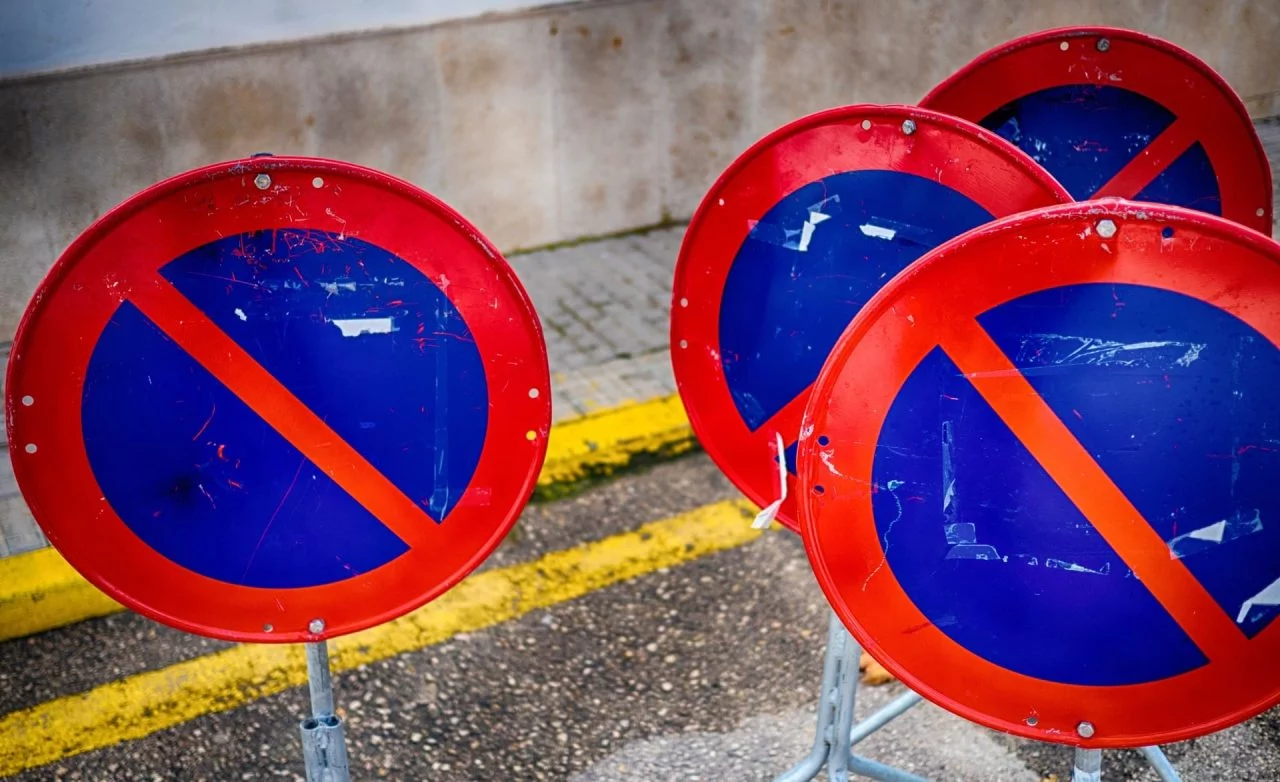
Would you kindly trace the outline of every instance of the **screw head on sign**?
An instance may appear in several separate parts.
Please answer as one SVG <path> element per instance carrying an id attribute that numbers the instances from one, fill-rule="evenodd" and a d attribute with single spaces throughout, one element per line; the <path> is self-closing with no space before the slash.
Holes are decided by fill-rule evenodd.
<path id="1" fill-rule="evenodd" d="M 309 624 L 308 629 L 312 634 L 319 634 L 325 629 L 325 620 L 317 618 L 312 620 Z"/>
<path id="2" fill-rule="evenodd" d="M 265 173 L 259 173 L 254 179 L 255 186 L 260 190 L 266 190 L 271 184 L 271 179 L 269 175 Z"/>
<path id="3" fill-rule="evenodd" d="M 902 130 L 904 134 L 909 135 L 913 134 L 917 128 L 916 123 L 910 119 L 906 119 L 902 125 Z"/>
<path id="4" fill-rule="evenodd" d="M 1098 235 L 1105 239 L 1111 238 L 1116 234 L 1117 228 L 1115 223 L 1109 219 L 1105 219 L 1098 222 L 1096 228 Z"/>
<path id="5" fill-rule="evenodd" d="M 1099 52 L 1104 52 L 1108 51 L 1110 47 L 1110 42 L 1108 38 L 1102 38 L 1097 41 L 1096 47 Z"/>
<path id="6" fill-rule="evenodd" d="M 1077 733 L 1083 738 L 1090 738 L 1094 736 L 1095 732 L 1095 727 L 1091 722 L 1083 721 L 1077 725 Z"/>

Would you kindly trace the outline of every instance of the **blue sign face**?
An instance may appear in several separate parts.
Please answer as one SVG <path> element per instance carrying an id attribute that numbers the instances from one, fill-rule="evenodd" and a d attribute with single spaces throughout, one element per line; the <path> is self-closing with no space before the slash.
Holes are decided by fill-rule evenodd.
<path id="1" fill-rule="evenodd" d="M 1253 328 L 1203 301 L 1173 292 L 1137 285 L 1091 284 L 1056 288 L 1010 301 L 980 316 L 979 323 L 1168 546 L 1168 556 L 1180 560 L 1249 638 L 1274 621 L 1279 600 L 1255 599 L 1280 579 L 1280 409 L 1271 390 L 1280 387 L 1280 351 Z M 912 603 L 949 638 L 992 663 L 1021 674 L 1064 684 L 1123 685 L 1153 681 L 1193 670 L 1208 660 L 1068 498 L 941 349 L 935 349 L 915 368 L 889 410 L 874 456 L 875 525 L 888 565 Z"/>
<path id="2" fill-rule="evenodd" d="M 1154 100 L 1132 91 L 1114 86 L 1084 84 L 1053 87 L 1016 99 L 978 122 L 1019 147 L 1057 179 L 1076 200 L 1088 200 L 1132 162 L 1139 158 L 1155 139 L 1178 119 L 1174 114 Z M 1123 194 L 1136 200 L 1182 206 L 1221 216 L 1222 202 L 1217 177 L 1202 144 L 1196 141 L 1136 194 Z"/>
<path id="3" fill-rule="evenodd" d="M 725 379 L 740 417 L 755 432 L 811 386 L 836 341 L 863 304 L 897 273 L 932 248 L 994 217 L 960 192 L 921 176 L 896 171 L 864 170 L 836 174 L 811 183 L 789 194 L 765 214 L 740 248 L 729 271 L 720 308 L 719 332 Z M 797 432 L 785 432 L 788 468 L 794 475 Z"/>
<path id="4" fill-rule="evenodd" d="M 318 231 L 277 230 L 230 236 L 197 248 L 162 267 L 161 274 L 205 316 L 437 523 L 444 523 L 471 481 L 487 434 L 488 392 L 482 359 L 468 327 L 447 296 L 411 264 L 368 242 Z M 152 548 L 183 567 L 219 581 L 251 587 L 311 587 L 357 576 L 389 562 L 407 551 L 407 545 L 126 300 L 97 341 L 84 383 L 82 421 L 87 456 L 104 496 L 127 526 Z"/>

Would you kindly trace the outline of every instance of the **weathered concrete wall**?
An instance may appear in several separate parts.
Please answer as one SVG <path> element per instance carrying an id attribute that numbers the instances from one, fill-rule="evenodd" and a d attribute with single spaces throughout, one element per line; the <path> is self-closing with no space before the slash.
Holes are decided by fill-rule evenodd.
<path id="1" fill-rule="evenodd" d="M 263 150 L 343 158 L 387 170 L 425 187 L 456 206 L 504 249 L 526 247 L 688 216 L 713 178 L 741 149 L 777 125 L 816 109 L 851 102 L 913 102 L 946 75 L 991 45 L 1030 31 L 1069 24 L 1100 23 L 1143 29 L 1183 45 L 1223 72 L 1259 118 L 1280 112 L 1280 61 L 1273 48 L 1280 35 L 1280 4 L 1272 0 L 600 0 L 413 30 L 245 50 L 0 84 L 0 307 L 0 343 L 11 336 L 26 300 L 57 254 L 95 218 L 126 196 L 166 176 L 203 164 Z"/>

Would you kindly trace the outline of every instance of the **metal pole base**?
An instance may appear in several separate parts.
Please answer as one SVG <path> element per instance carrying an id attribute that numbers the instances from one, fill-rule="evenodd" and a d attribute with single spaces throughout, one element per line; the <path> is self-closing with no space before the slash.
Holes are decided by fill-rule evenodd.
<path id="1" fill-rule="evenodd" d="M 847 782 L 852 774 L 883 782 L 929 782 L 925 778 L 853 753 L 851 748 L 921 701 L 921 696 L 911 691 L 906 692 L 856 725 L 852 724 L 858 675 L 858 660 L 861 650 L 833 612 L 830 618 L 814 744 L 808 755 L 772 782 L 807 782 L 816 778 L 825 765 L 831 782 Z M 1101 750 L 1076 748 L 1072 782 L 1101 782 Z M 1182 782 L 1180 777 L 1159 747 L 1150 746 L 1139 749 L 1163 782 Z"/>
<path id="2" fill-rule="evenodd" d="M 312 717 L 302 721 L 300 727 L 307 782 L 350 782 L 349 762 L 342 722 L 336 715 L 326 641 L 305 644 Z"/>
<path id="3" fill-rule="evenodd" d="M 313 717 L 303 720 L 300 726 L 307 782 L 346 782 L 349 778 L 349 763 L 341 719 L 333 714 L 317 718 Z"/>
<path id="4" fill-rule="evenodd" d="M 774 782 L 807 782 L 817 777 L 825 765 L 831 782 L 848 782 L 851 773 L 883 782 L 929 782 L 924 778 L 855 754 L 851 748 L 922 700 L 914 691 L 903 694 L 858 724 L 853 724 L 856 690 L 859 675 L 858 662 L 861 650 L 833 612 L 830 617 L 815 741 L 810 753 L 792 768 L 775 778 Z"/>
<path id="5" fill-rule="evenodd" d="M 1074 755 L 1073 782 L 1101 782 L 1101 750 L 1093 749 L 1075 748 Z"/>

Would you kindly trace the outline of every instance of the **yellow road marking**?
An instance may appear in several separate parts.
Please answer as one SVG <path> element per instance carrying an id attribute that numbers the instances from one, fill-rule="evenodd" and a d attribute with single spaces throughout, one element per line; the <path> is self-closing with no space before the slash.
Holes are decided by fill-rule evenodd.
<path id="1" fill-rule="evenodd" d="M 545 492 L 546 488 L 609 474 L 625 466 L 638 456 L 664 456 L 677 454 L 691 449 L 694 444 L 693 434 L 683 406 L 677 394 L 640 403 L 632 403 L 566 421 L 553 427 L 550 436 L 547 455 L 538 480 L 538 487 Z"/>
<path id="2" fill-rule="evenodd" d="M 94 617 L 122 611 L 123 607 L 81 577 L 52 547 L 0 559 L 0 641 L 20 637 Z"/>
<path id="3" fill-rule="evenodd" d="M 757 509 L 743 499 L 712 504 L 620 534 L 545 555 L 538 560 L 476 574 L 430 605 L 389 623 L 330 642 L 334 670 L 342 671 L 442 642 L 455 635 L 486 628 L 626 580 L 751 542 L 762 533 L 749 525 Z M 205 714 L 226 711 L 306 682 L 305 662 L 299 645 L 240 645 L 224 651 L 112 682 L 81 694 L 60 698 L 0 717 L 0 777 L 125 741 L 138 739 Z"/>
<path id="4" fill-rule="evenodd" d="M 691 449 L 695 441 L 678 395 L 638 403 L 633 403 L 556 424 L 550 432 L 547 455 L 537 483 L 539 495 L 552 498 L 569 484 L 611 474 L 641 456 L 671 456 Z M 0 641 L 16 638 L 120 611 L 124 608 L 86 581 L 52 548 L 0 558 Z"/>

